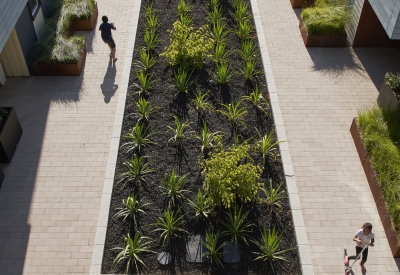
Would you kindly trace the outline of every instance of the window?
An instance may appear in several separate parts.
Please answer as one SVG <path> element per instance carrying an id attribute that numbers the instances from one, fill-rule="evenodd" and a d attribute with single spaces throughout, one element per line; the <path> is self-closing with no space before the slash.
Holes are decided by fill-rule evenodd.
<path id="1" fill-rule="evenodd" d="M 32 22 L 34 20 L 40 8 L 40 0 L 28 0 L 28 6 L 30 10 L 32 18 Z"/>

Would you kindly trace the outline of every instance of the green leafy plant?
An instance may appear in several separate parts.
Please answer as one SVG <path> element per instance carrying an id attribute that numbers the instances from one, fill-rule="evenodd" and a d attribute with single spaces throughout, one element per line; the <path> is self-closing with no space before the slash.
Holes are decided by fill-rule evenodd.
<path id="1" fill-rule="evenodd" d="M 156 16 L 154 12 L 144 15 L 146 16 L 145 29 L 146 30 L 155 33 L 159 27 L 158 16 Z"/>
<path id="2" fill-rule="evenodd" d="M 183 14 L 179 16 L 179 20 L 182 24 L 182 25 L 186 26 L 190 26 L 190 25 L 192 21 L 192 16 L 189 14 Z"/>
<path id="3" fill-rule="evenodd" d="M 219 0 L 209 0 L 209 5 L 208 3 L 209 8 L 211 11 L 218 7 L 219 7 Z"/>
<path id="4" fill-rule="evenodd" d="M 196 138 L 202 142 L 202 144 L 201 151 L 205 154 L 206 158 L 208 156 L 208 152 L 215 146 L 215 142 L 216 142 L 220 140 L 222 136 L 222 132 L 218 131 L 214 132 L 209 132 L 206 122 L 204 122 L 202 131 L 202 135 L 195 135 L 195 139 Z"/>
<path id="5" fill-rule="evenodd" d="M 165 202 L 168 207 L 173 208 L 177 208 L 185 198 L 184 193 L 188 192 L 190 191 L 182 189 L 183 185 L 184 185 L 187 178 L 187 174 L 179 177 L 175 172 L 173 168 L 171 175 L 169 175 L 165 174 L 163 179 L 161 180 L 162 184 L 161 188 L 162 188 L 164 197 L 165 195 Z"/>
<path id="6" fill-rule="evenodd" d="M 135 83 L 129 87 L 135 87 L 138 89 L 137 93 L 140 97 L 141 96 L 150 92 L 150 91 L 153 87 L 153 81 L 154 83 L 153 77 L 153 73 L 146 73 L 144 70 L 137 72 L 138 83 Z"/>
<path id="7" fill-rule="evenodd" d="M 245 128 L 245 125 L 243 121 L 244 116 L 248 113 L 245 107 L 240 107 L 242 100 L 240 100 L 235 104 L 236 103 L 226 104 L 220 104 L 226 109 L 222 110 L 217 110 L 217 112 L 219 112 L 227 117 L 231 125 L 232 126 L 236 128 L 239 124 L 243 125 Z"/>
<path id="8" fill-rule="evenodd" d="M 145 49 L 150 50 L 154 50 L 156 46 L 156 45 L 162 40 L 158 39 L 158 36 L 155 31 L 145 30 L 145 34 L 144 35 L 143 40 L 146 46 Z"/>
<path id="9" fill-rule="evenodd" d="M 204 218 L 202 217 L 208 218 L 208 216 L 211 212 L 211 208 L 206 199 L 206 195 L 202 193 L 200 189 L 199 189 L 196 197 L 195 200 L 191 201 L 192 200 L 188 200 L 188 204 L 191 206 L 194 211 L 195 215 L 195 217 L 199 217 Z"/>
<path id="10" fill-rule="evenodd" d="M 235 30 L 236 35 L 242 40 L 245 40 L 251 38 L 254 31 L 254 29 L 252 23 L 249 21 L 239 21 L 241 22 L 237 22 L 237 30 Z"/>
<path id="11" fill-rule="evenodd" d="M 145 73 L 147 72 L 155 65 L 156 61 L 156 57 L 151 55 L 150 51 L 146 50 L 147 49 L 142 49 L 140 52 L 140 61 L 138 61 L 134 63 L 139 69 Z"/>
<path id="12" fill-rule="evenodd" d="M 239 52 L 240 57 L 245 61 L 258 58 L 259 56 L 259 52 L 256 45 L 255 44 L 253 39 L 249 39 L 241 41 L 241 49 Z"/>
<path id="13" fill-rule="evenodd" d="M 186 66 L 192 66 L 196 68 L 201 68 L 205 59 L 211 56 L 210 52 L 212 49 L 215 41 L 210 36 L 206 25 L 201 26 L 197 31 L 193 31 L 193 27 L 183 25 L 180 21 L 176 21 L 173 25 L 173 29 L 168 31 L 170 35 L 170 44 L 160 56 L 165 56 L 172 66 L 186 64 Z"/>
<path id="14" fill-rule="evenodd" d="M 223 264 L 220 258 L 223 256 L 223 252 L 221 251 L 223 247 L 223 244 L 222 244 L 218 246 L 219 232 L 218 232 L 214 234 L 206 229 L 206 242 L 201 241 L 206 248 L 207 249 L 205 253 L 203 253 L 204 256 L 211 259 L 211 265 L 214 261 L 218 266 L 223 267 Z"/>
<path id="15" fill-rule="evenodd" d="M 214 40 L 214 43 L 218 44 L 219 43 L 226 43 L 226 40 L 227 42 L 230 31 L 231 30 L 226 30 L 226 24 L 223 20 L 216 22 L 213 23 L 212 28 L 212 36 Z"/>
<path id="16" fill-rule="evenodd" d="M 232 5 L 235 10 L 236 10 L 239 5 L 239 4 L 243 2 L 243 0 L 233 0 Z"/>
<path id="17" fill-rule="evenodd" d="M 153 225 L 157 226 L 157 228 L 153 231 L 155 232 L 159 232 L 160 234 L 159 240 L 161 240 L 169 246 L 170 242 L 171 238 L 180 236 L 179 235 L 179 233 L 188 233 L 187 231 L 182 228 L 182 223 L 184 216 L 184 215 L 179 216 L 178 214 L 179 210 L 175 212 L 170 210 L 166 210 L 164 213 L 164 217 L 159 217 L 157 221 Z"/>
<path id="18" fill-rule="evenodd" d="M 282 240 L 284 231 L 279 235 L 275 227 L 267 233 L 265 226 L 261 232 L 262 240 L 259 242 L 254 240 L 250 240 L 258 247 L 261 252 L 251 252 L 257 255 L 256 260 L 268 261 L 274 273 L 275 273 L 274 268 L 274 261 L 279 260 L 288 261 L 282 254 L 294 249 L 296 248 L 281 249 L 282 244 Z"/>
<path id="19" fill-rule="evenodd" d="M 387 72 L 384 77 L 385 81 L 385 84 L 391 88 L 394 92 L 400 93 L 400 72 L 396 73 L 398 74 L 394 74 L 391 72 Z"/>
<path id="20" fill-rule="evenodd" d="M 138 155 L 142 155 L 144 148 L 147 148 L 152 145 L 153 145 L 157 144 L 150 139 L 150 137 L 154 134 L 152 133 L 148 133 L 148 131 L 145 125 L 136 123 L 129 133 L 123 136 L 126 139 L 128 139 L 128 142 L 124 143 L 121 147 L 122 148 L 127 148 L 127 152 L 133 151 L 134 153 Z"/>
<path id="21" fill-rule="evenodd" d="M 202 176 L 204 177 L 203 186 L 204 190 L 208 194 L 206 199 L 211 206 L 220 205 L 229 208 L 234 205 L 239 198 L 244 203 L 249 202 L 253 202 L 257 200 L 257 193 L 262 184 L 258 182 L 261 174 L 261 167 L 254 165 L 249 153 L 250 146 L 246 144 L 240 144 L 225 151 L 224 149 L 218 146 L 216 148 L 217 150 L 207 159 L 201 164 L 202 168 Z"/>
<path id="22" fill-rule="evenodd" d="M 177 12 L 179 16 L 184 15 L 190 14 L 188 13 L 191 12 L 192 8 L 189 4 L 188 6 L 184 0 L 180 0 L 177 8 Z"/>
<path id="23" fill-rule="evenodd" d="M 203 114 L 206 110 L 212 110 L 213 108 L 213 107 L 208 101 L 209 97 L 209 93 L 208 92 L 204 93 L 200 90 L 198 90 L 198 91 L 195 95 L 195 97 L 191 102 L 195 107 L 199 114 Z"/>
<path id="24" fill-rule="evenodd" d="M 137 112 L 130 114 L 133 116 L 139 116 L 137 123 L 146 123 L 148 122 L 151 115 L 156 113 L 159 108 L 160 110 L 160 107 L 154 106 L 145 99 L 146 98 L 140 97 L 135 103 L 135 111 Z"/>
<path id="25" fill-rule="evenodd" d="M 243 1 L 239 3 L 235 9 L 234 16 L 235 19 L 237 23 L 240 22 L 242 22 L 250 19 L 250 14 L 249 16 L 247 12 L 248 8 L 248 3 Z"/>
<path id="26" fill-rule="evenodd" d="M 132 273 L 131 272 L 134 266 L 139 274 L 139 263 L 146 267 L 144 263 L 140 257 L 140 254 L 147 253 L 157 253 L 149 249 L 151 241 L 148 241 L 149 237 L 141 236 L 137 231 L 132 239 L 129 234 L 124 239 L 124 247 L 118 247 L 111 249 L 120 251 L 115 258 L 113 262 L 113 266 L 121 262 L 125 262 L 125 270 L 126 274 Z"/>
<path id="27" fill-rule="evenodd" d="M 124 186 L 128 183 L 135 185 L 141 183 L 147 185 L 145 177 L 154 172 L 156 169 L 151 168 L 152 162 L 145 162 L 145 157 L 139 157 L 135 155 L 130 161 L 124 162 L 122 166 L 123 172 L 118 176 L 118 180 L 117 184 L 124 183 L 123 186 Z"/>
<path id="28" fill-rule="evenodd" d="M 259 188 L 265 193 L 266 198 L 264 201 L 268 206 L 270 209 L 270 213 L 272 213 L 275 209 L 281 211 L 283 210 L 282 203 L 281 205 L 282 200 L 287 198 L 285 191 L 283 190 L 282 189 L 283 181 L 277 188 L 273 188 L 272 181 L 272 179 L 270 179 L 269 191 L 267 188 L 263 187 Z"/>
<path id="29" fill-rule="evenodd" d="M 265 165 L 265 163 L 268 157 L 270 157 L 274 159 L 274 161 L 276 161 L 278 154 L 277 145 L 281 143 L 287 141 L 274 141 L 274 132 L 272 131 L 268 134 L 262 136 L 260 132 L 257 131 L 259 136 L 259 140 L 256 142 L 254 150 L 260 152 L 262 155 L 263 161 L 263 165 Z"/>
<path id="30" fill-rule="evenodd" d="M 179 69 L 174 71 L 174 76 L 175 88 L 178 94 L 179 93 L 188 93 L 195 82 L 195 80 L 190 78 L 192 73 L 189 73 L 188 69 L 184 69 L 180 68 Z"/>
<path id="31" fill-rule="evenodd" d="M 133 194 L 135 195 L 131 195 L 127 197 L 128 198 L 122 200 L 123 206 L 122 208 L 117 208 L 118 212 L 113 217 L 117 219 L 122 217 L 124 222 L 128 217 L 130 221 L 133 220 L 136 224 L 137 217 L 139 213 L 141 213 L 145 214 L 145 212 L 142 208 L 146 206 L 150 204 L 149 203 L 143 204 L 142 205 L 138 199 L 138 193 Z"/>
<path id="32" fill-rule="evenodd" d="M 225 20 L 223 15 L 222 8 L 219 6 L 218 6 L 211 9 L 211 12 L 209 12 L 209 16 L 211 24 L 212 25 L 223 22 Z"/>
<path id="33" fill-rule="evenodd" d="M 187 128 L 192 124 L 187 121 L 183 123 L 182 124 L 177 116 L 174 116 L 175 122 L 175 128 L 171 127 L 172 126 L 167 126 L 167 132 L 169 132 L 169 131 L 173 133 L 173 137 L 172 137 L 168 140 L 168 144 L 171 140 L 172 141 L 181 145 L 183 139 L 187 138 L 187 137 L 193 133 L 193 131 L 191 130 L 187 130 Z"/>
<path id="34" fill-rule="evenodd" d="M 232 52 L 231 50 L 227 50 L 226 47 L 226 43 L 222 42 L 217 42 L 214 48 L 214 52 L 213 61 L 218 64 L 222 64 L 223 63 L 228 64 L 228 59 Z"/>
<path id="35" fill-rule="evenodd" d="M 238 243 L 239 239 L 241 239 L 247 243 L 247 242 L 246 238 L 250 238 L 251 237 L 247 234 L 253 232 L 250 229 L 253 224 L 250 223 L 245 221 L 247 216 L 248 216 L 249 212 L 242 213 L 242 206 L 238 209 L 235 207 L 233 211 L 226 212 L 227 216 L 227 218 L 226 222 L 222 221 L 220 221 L 226 228 L 227 229 L 220 234 L 223 236 L 230 236 L 233 242 Z"/>
<path id="36" fill-rule="evenodd" d="M 254 106 L 260 111 L 267 115 L 267 111 L 266 110 L 268 107 L 269 106 L 267 101 L 263 96 L 261 92 L 259 90 L 257 85 L 255 88 L 256 89 L 253 89 L 249 96 L 242 96 L 242 98 L 247 100 L 251 101 Z"/>
<path id="37" fill-rule="evenodd" d="M 240 71 L 243 76 L 246 80 L 254 80 L 254 79 L 257 75 L 262 73 L 262 71 L 256 69 L 257 64 L 256 63 L 256 59 L 249 59 L 243 62 L 245 63 L 242 64 L 242 68 Z"/>
<path id="38" fill-rule="evenodd" d="M 214 78 L 215 76 L 217 82 L 222 85 L 227 84 L 230 80 L 233 77 L 234 73 L 231 69 L 229 63 L 224 63 L 226 62 L 217 64 L 216 65 L 217 71 L 214 75 Z"/>

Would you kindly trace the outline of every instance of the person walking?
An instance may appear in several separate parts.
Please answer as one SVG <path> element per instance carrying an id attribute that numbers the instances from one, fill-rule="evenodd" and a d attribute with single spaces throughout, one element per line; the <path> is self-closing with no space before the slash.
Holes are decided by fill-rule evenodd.
<path id="1" fill-rule="evenodd" d="M 116 30 L 114 23 L 108 23 L 108 17 L 104 15 L 102 18 L 103 24 L 102 22 L 99 28 L 99 31 L 101 31 L 101 36 L 104 43 L 108 44 L 109 47 L 111 52 L 110 55 L 115 63 L 116 60 L 117 62 L 117 58 L 115 57 L 116 53 L 116 45 L 114 39 L 113 39 L 111 30 Z"/>

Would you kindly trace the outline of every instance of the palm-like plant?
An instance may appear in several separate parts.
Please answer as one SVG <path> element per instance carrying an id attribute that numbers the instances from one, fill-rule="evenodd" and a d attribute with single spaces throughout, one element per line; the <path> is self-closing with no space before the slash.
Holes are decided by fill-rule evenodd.
<path id="1" fill-rule="evenodd" d="M 123 136 L 126 139 L 128 139 L 128 142 L 124 143 L 121 147 L 122 148 L 126 147 L 127 148 L 127 152 L 134 151 L 134 153 L 140 156 L 143 152 L 144 148 L 146 148 L 152 145 L 153 145 L 157 144 L 150 139 L 150 137 L 154 134 L 152 133 L 148 133 L 148 131 L 145 127 L 145 125 L 136 123 L 129 133 Z"/>
<path id="2" fill-rule="evenodd" d="M 258 70 L 256 70 L 256 59 L 249 59 L 245 61 L 244 60 L 242 67 L 242 68 L 240 71 L 243 76 L 246 80 L 253 80 L 257 75 L 262 73 L 262 71 Z"/>
<path id="3" fill-rule="evenodd" d="M 207 201 L 205 197 L 206 197 L 205 194 L 202 193 L 200 189 L 199 189 L 195 199 L 194 201 L 188 200 L 188 204 L 193 208 L 195 215 L 195 217 L 203 217 L 207 218 L 211 211 L 211 207 Z"/>
<path id="4" fill-rule="evenodd" d="M 220 258 L 223 256 L 223 252 L 221 252 L 222 248 L 223 248 L 223 244 L 222 244 L 218 246 L 219 232 L 215 234 L 206 230 L 206 242 L 202 242 L 206 248 L 208 252 L 203 253 L 204 256 L 211 259 L 211 264 L 213 261 L 218 265 L 222 267 L 223 267 L 223 264 Z"/>
<path id="5" fill-rule="evenodd" d="M 120 251 L 115 258 L 113 262 L 113 266 L 121 262 L 125 262 L 125 270 L 126 274 L 132 273 L 131 272 L 134 266 L 139 274 L 139 263 L 145 266 L 144 262 L 140 259 L 140 254 L 145 253 L 157 253 L 149 249 L 150 242 L 152 241 L 148 241 L 149 237 L 141 236 L 137 231 L 132 239 L 129 234 L 124 239 L 124 247 L 116 247 L 111 250 L 116 250 Z"/>
<path id="6" fill-rule="evenodd" d="M 172 237 L 178 237 L 179 232 L 180 233 L 189 233 L 181 227 L 182 225 L 182 221 L 184 217 L 184 215 L 179 216 L 178 213 L 180 211 L 173 212 L 175 211 L 167 210 L 164 213 L 164 217 L 159 217 L 157 221 L 153 225 L 157 226 L 157 228 L 153 231 L 158 232 L 160 232 L 160 235 L 159 240 L 161 240 L 168 245 L 169 245 L 170 241 Z"/>
<path id="7" fill-rule="evenodd" d="M 152 89 L 153 85 L 153 74 L 151 73 L 147 73 L 143 70 L 142 70 L 138 72 L 137 73 L 138 82 L 140 83 L 135 83 L 131 86 L 138 88 L 138 90 L 137 94 L 140 96 L 142 96 L 144 94 L 146 94 Z"/>
<path id="8" fill-rule="evenodd" d="M 138 199 L 138 193 L 133 194 L 135 195 L 131 195 L 127 197 L 128 198 L 122 200 L 123 206 L 122 208 L 117 208 L 118 212 L 113 217 L 117 219 L 122 217 L 124 222 L 128 217 L 131 222 L 133 220 L 136 224 L 137 217 L 139 213 L 141 213 L 145 214 L 145 212 L 142 208 L 146 206 L 150 204 L 149 203 L 143 204 L 142 205 Z"/>
<path id="9" fill-rule="evenodd" d="M 237 22 L 237 26 L 238 28 L 235 32 L 236 34 L 242 41 L 247 39 L 251 38 L 252 34 L 254 31 L 251 21 L 247 20 L 243 21 Z"/>
<path id="10" fill-rule="evenodd" d="M 213 8 L 209 14 L 209 18 L 210 18 L 211 25 L 213 25 L 224 20 L 223 11 L 222 13 L 222 8 L 219 6 L 217 6 Z"/>
<path id="11" fill-rule="evenodd" d="M 226 30 L 226 24 L 223 20 L 219 20 L 221 21 L 214 22 L 212 26 L 212 36 L 214 40 L 215 43 L 226 42 L 227 39 L 230 32 L 230 30 Z"/>
<path id="12" fill-rule="evenodd" d="M 158 39 L 158 36 L 155 31 L 146 30 L 144 35 L 143 40 L 146 45 L 146 49 L 149 50 L 154 50 L 156 46 L 156 45 L 162 40 Z"/>
<path id="13" fill-rule="evenodd" d="M 226 47 L 226 43 L 224 42 L 219 42 L 215 44 L 214 51 L 213 59 L 215 63 L 219 64 L 223 63 L 227 63 L 229 57 L 232 52 L 231 50 L 227 50 Z"/>
<path id="14" fill-rule="evenodd" d="M 250 17 L 247 13 L 248 7 L 248 3 L 243 1 L 239 3 L 235 9 L 234 16 L 235 19 L 237 23 L 240 22 L 244 21 L 249 19 Z"/>
<path id="15" fill-rule="evenodd" d="M 132 113 L 133 116 L 139 116 L 137 123 L 147 123 L 149 119 L 150 115 L 151 115 L 157 112 L 157 110 L 161 107 L 152 106 L 152 104 L 148 102 L 145 98 L 141 97 L 140 97 L 136 103 L 135 101 L 135 113 Z"/>
<path id="16" fill-rule="evenodd" d="M 156 13 L 152 12 L 145 15 L 146 16 L 145 29 L 152 32 L 156 32 L 156 31 L 158 28 L 159 27 L 158 18 L 155 14 Z"/>
<path id="17" fill-rule="evenodd" d="M 274 141 L 274 132 L 272 131 L 268 134 L 262 136 L 260 132 L 257 130 L 259 137 L 259 141 L 256 142 L 255 146 L 255 150 L 260 152 L 262 155 L 263 161 L 263 165 L 265 165 L 265 163 L 268 157 L 271 157 L 276 161 L 278 153 L 277 146 L 279 144 L 287 141 Z"/>
<path id="18" fill-rule="evenodd" d="M 269 190 L 268 190 L 264 187 L 259 188 L 265 193 L 266 199 L 264 200 L 270 209 L 270 213 L 276 209 L 280 211 L 284 210 L 283 209 L 282 204 L 282 200 L 287 198 L 285 191 L 283 190 L 282 189 L 283 181 L 277 188 L 273 188 L 272 181 L 272 179 L 270 179 L 270 183 Z"/>
<path id="19" fill-rule="evenodd" d="M 194 79 L 191 79 L 191 72 L 190 75 L 187 69 L 185 69 L 180 68 L 174 72 L 174 76 L 175 88 L 178 94 L 179 93 L 188 93 L 191 87 L 194 83 Z"/>
<path id="20" fill-rule="evenodd" d="M 199 114 L 203 114 L 206 110 L 212 110 L 213 108 L 213 107 L 208 101 L 209 97 L 209 93 L 208 92 L 204 93 L 200 90 L 199 89 L 196 95 L 195 93 L 195 97 L 191 102 L 195 107 Z"/>
<path id="21" fill-rule="evenodd" d="M 226 109 L 224 110 L 216 110 L 227 117 L 230 123 L 233 127 L 237 127 L 239 123 L 243 125 L 245 128 L 245 125 L 243 121 L 243 117 L 247 114 L 247 111 L 245 107 L 240 107 L 240 105 L 242 101 L 240 99 L 236 104 L 232 103 L 227 105 L 226 104 L 222 104 L 222 106 Z"/>
<path id="22" fill-rule="evenodd" d="M 183 185 L 184 185 L 188 175 L 184 175 L 180 177 L 175 173 L 174 169 L 173 169 L 170 176 L 166 174 L 165 174 L 163 179 L 161 180 L 162 184 L 163 195 L 165 196 L 165 202 L 168 207 L 174 209 L 178 207 L 181 203 L 181 201 L 185 198 L 184 193 L 188 192 L 190 191 L 182 189 Z"/>
<path id="23" fill-rule="evenodd" d="M 288 251 L 295 249 L 296 248 L 281 249 L 283 235 L 284 231 L 279 235 L 275 227 L 267 233 L 266 231 L 266 227 L 264 227 L 262 232 L 261 230 L 262 241 L 260 242 L 254 240 L 250 240 L 260 249 L 261 252 L 251 252 L 259 256 L 255 260 L 269 261 L 269 263 L 274 273 L 274 268 L 273 261 L 280 260 L 287 261 L 287 259 L 282 255 Z"/>
<path id="24" fill-rule="evenodd" d="M 147 183 L 145 177 L 155 171 L 153 168 L 151 168 L 152 163 L 148 162 L 145 162 L 145 158 L 143 157 L 139 157 L 136 155 L 129 161 L 124 162 L 122 166 L 124 171 L 118 176 L 119 182 L 118 180 L 117 184 L 121 183 L 125 183 L 122 185 L 124 186 L 128 183 L 130 183 L 136 185 L 140 183 L 147 185 Z"/>
<path id="25" fill-rule="evenodd" d="M 193 131 L 191 130 L 187 130 L 191 123 L 190 123 L 187 121 L 183 123 L 181 123 L 178 117 L 174 115 L 175 123 L 175 128 L 171 127 L 172 126 L 167 126 L 167 132 L 172 132 L 173 134 L 173 136 L 168 140 L 168 144 L 171 141 L 180 145 L 181 145 L 182 142 L 184 138 L 188 137 L 189 135 L 193 133 Z"/>
<path id="26" fill-rule="evenodd" d="M 267 115 L 267 113 L 266 108 L 269 106 L 267 101 L 263 96 L 261 92 L 259 90 L 257 85 L 254 90 L 253 89 L 249 96 L 242 96 L 242 98 L 247 100 L 251 101 L 256 108 L 260 111 Z"/>
<path id="27" fill-rule="evenodd" d="M 229 65 L 230 64 L 223 62 L 225 63 L 216 64 L 217 70 L 216 74 L 215 75 L 216 80 L 218 83 L 223 85 L 228 83 L 234 74 Z"/>
<path id="28" fill-rule="evenodd" d="M 210 149 L 214 147 L 214 142 L 215 142 L 221 139 L 222 135 L 222 132 L 218 131 L 214 132 L 209 132 L 206 122 L 204 122 L 201 136 L 197 135 L 195 135 L 195 138 L 199 139 L 202 143 L 201 151 L 207 156 Z"/>
<path id="29" fill-rule="evenodd" d="M 232 211 L 226 212 L 227 216 L 227 220 L 226 222 L 220 221 L 226 228 L 226 230 L 222 232 L 221 236 L 231 236 L 232 241 L 233 241 L 238 244 L 238 240 L 241 239 L 247 243 L 247 242 L 246 238 L 250 238 L 251 237 L 247 234 L 253 232 L 250 229 L 253 224 L 250 223 L 245 221 L 246 217 L 248 216 L 249 212 L 242 213 L 242 207 L 240 207 L 240 209 L 235 208 L 233 212 Z"/>
<path id="30" fill-rule="evenodd" d="M 255 59 L 259 57 L 259 52 L 256 45 L 255 44 L 253 39 L 246 39 L 248 40 L 243 40 L 241 43 L 241 48 L 239 52 L 240 57 L 245 61 L 249 60 L 250 59 Z"/>
<path id="31" fill-rule="evenodd" d="M 147 49 L 142 49 L 140 52 L 140 61 L 135 62 L 135 65 L 142 71 L 147 72 L 155 65 L 156 61 L 156 57 L 151 55 L 150 51 L 146 50 Z"/>

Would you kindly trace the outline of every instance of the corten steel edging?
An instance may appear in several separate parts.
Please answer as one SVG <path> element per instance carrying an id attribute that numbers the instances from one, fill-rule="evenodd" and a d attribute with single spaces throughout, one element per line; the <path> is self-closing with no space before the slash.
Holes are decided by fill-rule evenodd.
<path id="1" fill-rule="evenodd" d="M 300 19 L 299 26 L 304 43 L 306 47 L 347 47 L 347 36 L 345 35 L 342 36 L 338 35 L 320 35 L 322 36 L 316 35 L 309 35 L 307 31 L 303 26 L 303 21 L 304 20 Z"/>
<path id="2" fill-rule="evenodd" d="M 357 123 L 356 118 L 353 118 L 350 130 L 352 136 L 363 167 L 365 173 L 373 196 L 375 201 L 376 205 L 382 224 L 384 228 L 387 239 L 392 252 L 393 257 L 400 258 L 400 250 L 399 241 L 388 211 L 387 208 L 385 199 L 382 194 L 382 192 L 377 179 L 376 174 L 362 140 L 360 132 Z"/>
<path id="3" fill-rule="evenodd" d="M 86 49 L 86 45 L 83 45 L 83 50 L 81 54 L 81 57 L 77 63 L 71 64 L 41 64 L 37 65 L 36 69 L 38 76 L 80 76 L 84 62 L 86 58 L 87 51 Z"/>
<path id="4" fill-rule="evenodd" d="M 306 2 L 306 0 L 290 0 L 292 8 L 302 8 L 303 6 Z"/>

